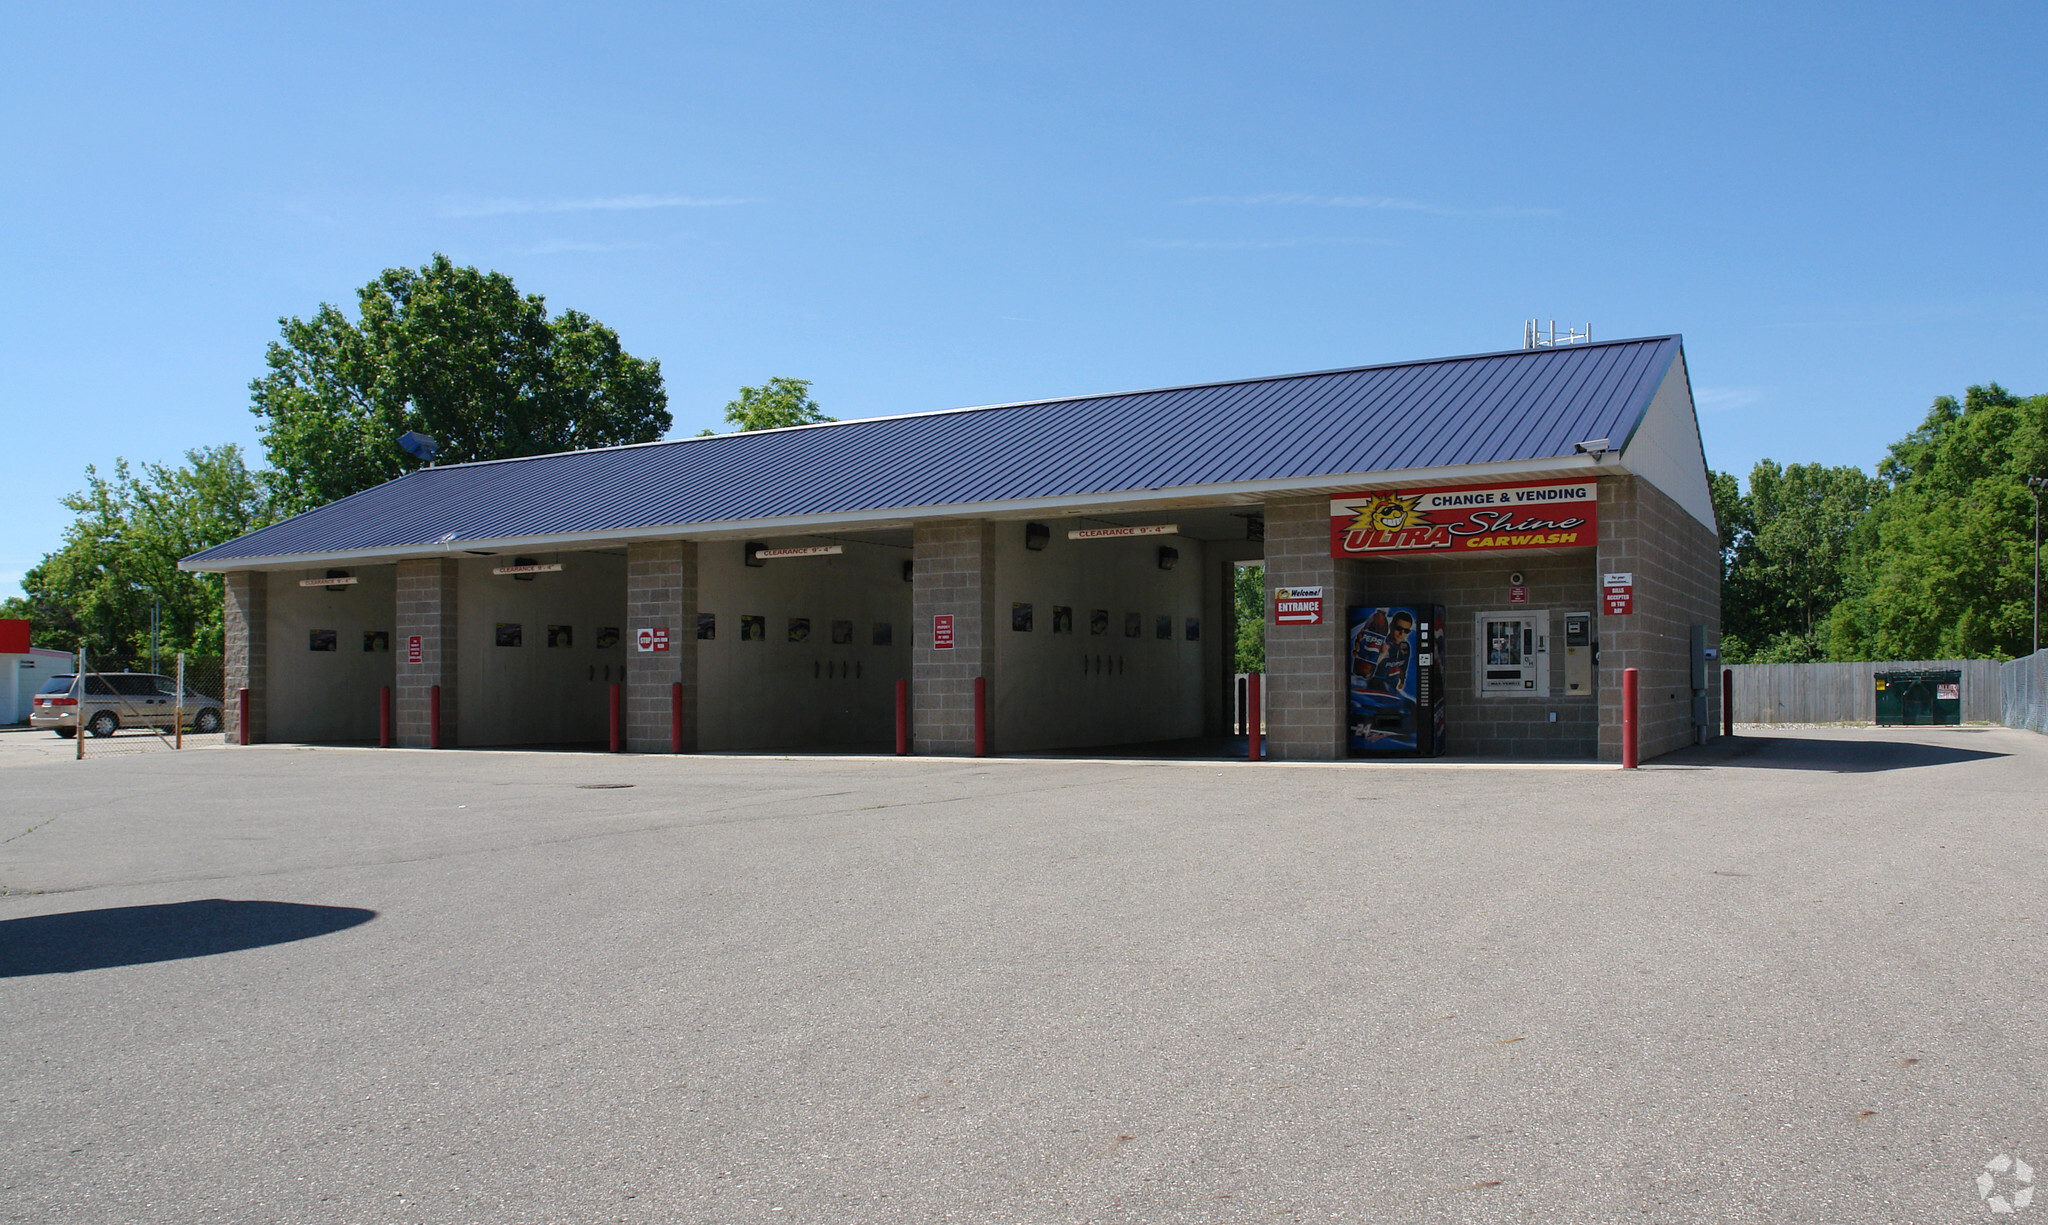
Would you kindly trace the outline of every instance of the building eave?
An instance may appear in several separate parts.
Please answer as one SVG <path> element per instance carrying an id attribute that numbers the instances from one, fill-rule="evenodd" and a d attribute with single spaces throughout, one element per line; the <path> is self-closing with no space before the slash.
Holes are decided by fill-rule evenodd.
<path id="1" fill-rule="evenodd" d="M 1001 519 L 1084 514 L 1120 514 L 1184 506 L 1257 504 L 1273 498 L 1521 478 L 1548 479 L 1624 474 L 1617 454 L 1578 455 L 1398 471 L 1316 475 L 1245 482 L 933 506 L 881 508 L 825 514 L 700 523 L 670 524 L 516 537 L 445 539 L 427 543 L 352 550 L 221 559 L 204 563 L 190 557 L 177 563 L 181 571 L 221 573 L 351 564 L 383 564 L 412 559 L 445 557 L 472 551 L 577 550 L 655 540 L 709 541 L 807 534 L 823 530 L 896 530 L 932 520 L 971 518 Z"/>

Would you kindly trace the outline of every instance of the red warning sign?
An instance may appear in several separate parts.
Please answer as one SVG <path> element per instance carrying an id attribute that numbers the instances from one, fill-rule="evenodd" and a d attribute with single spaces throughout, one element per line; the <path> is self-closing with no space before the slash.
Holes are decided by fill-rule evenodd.
<path id="1" fill-rule="evenodd" d="M 641 653 L 658 652 L 665 652 L 669 651 L 669 629 L 664 627 L 641 627 L 636 631 L 637 649 Z"/>
<path id="2" fill-rule="evenodd" d="M 1605 573 L 1603 579 L 1603 604 L 1606 615 L 1613 616 L 1628 615 L 1632 613 L 1633 588 L 1633 572 Z"/>
<path id="3" fill-rule="evenodd" d="M 954 638 L 954 616 L 945 614 L 934 615 L 933 640 L 933 649 L 953 649 L 955 645 Z"/>
<path id="4" fill-rule="evenodd" d="M 1274 619 L 1276 625 L 1317 625 L 1323 623 L 1323 588 L 1319 586 L 1278 588 L 1274 592 Z"/>
<path id="5" fill-rule="evenodd" d="M 407 662 L 414 664 L 421 663 L 423 658 L 423 649 L 422 636 L 414 635 L 408 637 L 407 654 Z"/>

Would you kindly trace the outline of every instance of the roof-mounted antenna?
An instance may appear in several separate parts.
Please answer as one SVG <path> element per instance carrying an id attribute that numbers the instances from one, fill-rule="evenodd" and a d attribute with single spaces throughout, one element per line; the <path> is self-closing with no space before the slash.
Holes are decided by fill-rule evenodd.
<path id="1" fill-rule="evenodd" d="M 1550 320 L 1548 330 L 1544 328 L 1542 320 L 1530 319 L 1525 322 L 1523 346 L 1525 350 L 1546 347 L 1590 343 L 1593 337 L 1590 322 L 1586 324 L 1583 333 L 1568 324 L 1564 332 L 1559 332 L 1555 319 Z"/>

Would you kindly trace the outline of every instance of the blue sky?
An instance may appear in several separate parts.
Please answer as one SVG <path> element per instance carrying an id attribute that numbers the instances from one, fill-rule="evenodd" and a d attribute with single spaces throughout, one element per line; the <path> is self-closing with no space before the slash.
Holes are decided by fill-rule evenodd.
<path id="1" fill-rule="evenodd" d="M 679 434 L 712 424 L 740 384 L 805 376 L 829 413 L 850 417 L 1513 348 L 1528 316 L 1591 324 L 1600 338 L 1683 332 L 1712 465 L 1745 472 L 1758 457 L 1871 465 L 1937 395 L 1995 379 L 2020 392 L 2048 391 L 2043 246 L 2048 115 L 2039 6 L 1067 6 L 408 6 L 11 7 L 3 20 L 0 407 L 13 447 L 0 535 L 0 596 L 58 539 L 86 463 L 174 459 L 192 445 L 257 442 L 246 390 L 282 317 L 342 303 L 380 270 L 445 252 L 607 322 L 635 354 L 661 360 Z"/>

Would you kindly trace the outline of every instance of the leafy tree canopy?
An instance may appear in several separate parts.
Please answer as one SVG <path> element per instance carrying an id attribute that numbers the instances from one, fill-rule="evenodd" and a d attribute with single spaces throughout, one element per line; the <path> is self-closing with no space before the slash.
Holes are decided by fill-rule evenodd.
<path id="1" fill-rule="evenodd" d="M 422 267 L 390 269 L 358 291 L 359 317 L 352 322 L 339 308 L 323 303 L 310 319 L 281 319 L 282 338 L 267 348 L 268 373 L 251 384 L 252 406 L 272 469 L 279 508 L 293 514 L 396 478 L 420 463 L 397 448 L 396 438 L 410 429 L 437 439 L 439 464 L 656 440 L 672 425 L 658 362 L 627 355 L 612 329 L 573 309 L 550 319 L 541 295 L 521 295 L 507 275 L 454 265 L 444 254 Z"/>
<path id="2" fill-rule="evenodd" d="M 1722 650 L 1730 662 L 1794 662 L 1826 658 L 1830 612 L 1843 595 L 1850 541 L 1881 492 L 1881 484 L 1856 467 L 1809 464 L 1780 465 L 1766 458 L 1753 466 L 1745 492 L 1730 473 L 1712 473 L 1712 489 L 1720 525 L 1723 566 Z"/>
<path id="3" fill-rule="evenodd" d="M 2048 394 L 2021 398 L 1994 384 L 1970 387 L 1960 405 L 1952 396 L 1936 399 L 1921 427 L 1893 446 L 1878 468 L 1884 495 L 1852 537 L 1845 598 L 1835 607 L 1829 626 L 1829 654 L 1835 659 L 1913 659 L 2011 657 L 2032 652 L 2033 499 L 2025 478 L 2048 473 Z"/>
<path id="4" fill-rule="evenodd" d="M 1245 673 L 1265 671 L 1264 632 L 1265 626 L 1264 566 L 1240 566 L 1235 569 L 1233 589 L 1236 631 L 1235 652 L 1235 671 Z"/>
<path id="5" fill-rule="evenodd" d="M 726 404 L 724 420 L 743 432 L 836 421 L 823 413 L 810 395 L 811 380 L 777 377 L 769 380 L 761 387 L 742 387 L 738 398 Z M 701 434 L 712 434 L 709 429 Z"/>
<path id="6" fill-rule="evenodd" d="M 221 576 L 178 571 L 177 559 L 265 525 L 272 518 L 265 484 L 246 466 L 238 446 L 191 450 L 180 467 L 144 463 L 137 472 L 120 459 L 109 477 L 88 466 L 85 489 L 62 499 L 77 518 L 64 532 L 63 544 L 23 576 L 24 597 L 7 599 L 0 615 L 31 619 L 35 645 L 66 650 L 86 649 L 102 655 L 135 659 L 148 656 L 151 602 L 161 600 L 161 650 L 217 655 L 223 650 L 223 597 Z"/>

